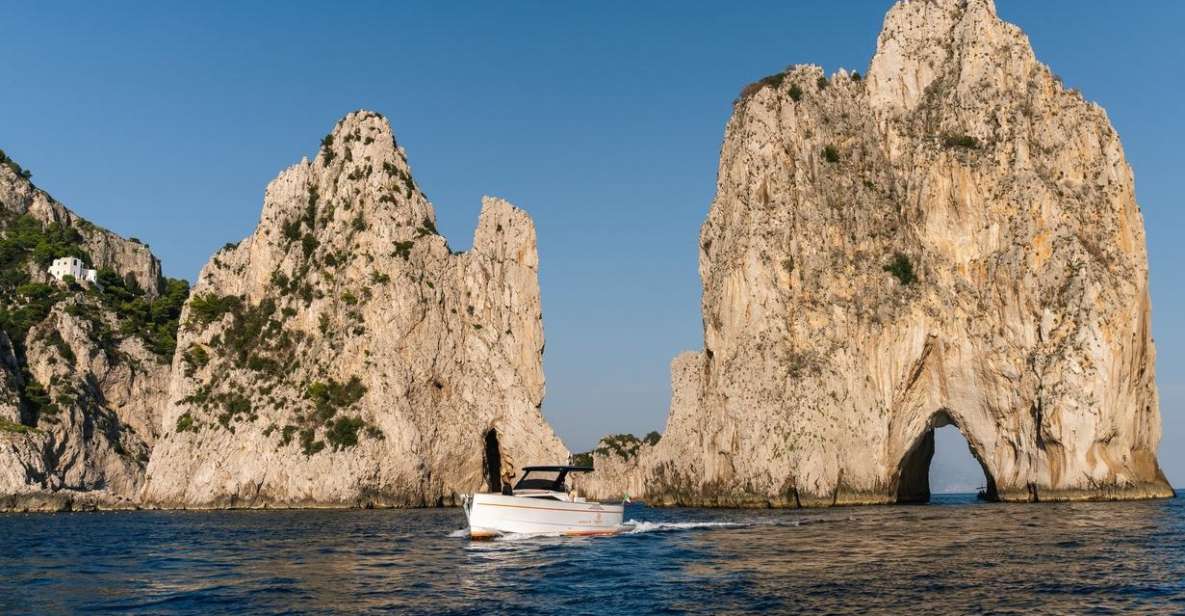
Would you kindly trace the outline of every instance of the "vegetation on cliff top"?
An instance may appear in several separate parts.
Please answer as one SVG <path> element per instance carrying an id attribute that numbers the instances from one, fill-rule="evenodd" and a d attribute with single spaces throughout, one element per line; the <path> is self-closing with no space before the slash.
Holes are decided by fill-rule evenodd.
<path id="1" fill-rule="evenodd" d="M 632 433 L 614 434 L 602 438 L 597 447 L 590 451 L 574 454 L 572 458 L 572 464 L 579 466 L 592 466 L 594 453 L 606 456 L 616 456 L 627 461 L 632 459 L 643 445 L 655 446 L 660 440 L 662 436 L 656 431 L 652 431 L 640 439 Z"/>
<path id="2" fill-rule="evenodd" d="M 1 148 L 0 150 L 0 165 L 6 166 L 19 176 L 25 179 L 31 179 L 32 174 L 29 170 L 25 169 L 15 161 L 10 158 Z"/>
<path id="3" fill-rule="evenodd" d="M 30 328 L 45 319 L 54 305 L 68 297 L 77 297 L 82 302 L 102 305 L 114 313 L 122 336 L 140 336 L 152 352 L 170 359 L 174 350 L 180 312 L 189 292 L 188 282 L 180 279 L 161 280 L 162 294 L 151 299 L 131 274 L 123 277 L 106 267 L 98 272 L 99 287 L 85 287 L 68 280 L 64 286 L 35 281 L 31 272 L 44 271 L 55 258 L 70 256 L 80 258 L 89 268 L 92 261 L 84 246 L 85 239 L 76 228 L 56 223 L 46 225 L 28 214 L 15 215 L 5 211 L 0 218 L 0 325 L 21 352 Z"/>
<path id="4" fill-rule="evenodd" d="M 35 425 L 41 418 L 52 419 L 60 411 L 59 404 L 72 403 L 72 398 L 59 392 L 58 399 L 52 401 L 45 387 L 31 376 L 27 363 L 27 348 L 30 330 L 47 319 L 55 306 L 66 300 L 65 312 L 88 322 L 91 341 L 113 361 L 121 361 L 123 355 L 116 350 L 119 339 L 134 336 L 141 338 L 148 349 L 167 362 L 173 354 L 181 308 L 188 296 L 189 286 L 185 280 L 167 279 L 156 281 L 162 293 L 152 298 L 131 275 L 122 276 L 107 268 L 99 269 L 99 285 L 83 285 L 69 276 L 59 283 L 51 279 L 45 271 L 55 258 L 77 257 L 89 268 L 94 263 L 86 248 L 88 234 L 98 232 L 97 226 L 77 218 L 71 225 L 58 222 L 46 223 L 27 213 L 19 213 L 0 203 L 0 329 L 8 336 L 21 378 L 16 392 L 26 419 Z M 74 364 L 79 359 L 58 330 L 43 333 L 42 341 L 56 349 L 62 360 Z M 32 175 L 0 150 L 0 163 L 27 180 Z"/>
<path id="5" fill-rule="evenodd" d="M 96 292 L 106 307 L 115 313 L 120 325 L 120 333 L 125 336 L 138 336 L 145 342 L 149 349 L 164 359 L 172 359 L 176 346 L 176 339 L 181 311 L 189 295 L 189 283 L 183 279 L 165 278 L 161 284 L 161 294 L 151 299 L 131 275 L 122 277 L 110 269 L 100 269 L 98 273 L 100 288 Z"/>
<path id="6" fill-rule="evenodd" d="M 777 90 L 781 88 L 794 67 L 788 67 L 785 71 L 764 77 L 757 81 L 746 85 L 741 91 L 738 97 L 734 102 L 735 104 L 752 96 L 765 87 L 769 87 Z M 795 102 L 800 101 L 804 95 L 804 91 L 798 83 L 790 83 L 786 92 L 791 99 Z"/>

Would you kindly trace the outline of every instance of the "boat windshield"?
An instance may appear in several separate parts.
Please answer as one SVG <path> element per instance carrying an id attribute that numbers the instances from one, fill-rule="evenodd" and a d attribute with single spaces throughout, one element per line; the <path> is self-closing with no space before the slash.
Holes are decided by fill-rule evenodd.
<path id="1" fill-rule="evenodd" d="M 547 490 L 559 492 L 567 492 L 564 480 L 567 473 L 562 471 L 546 470 L 530 470 L 522 477 L 514 487 L 514 490 Z"/>

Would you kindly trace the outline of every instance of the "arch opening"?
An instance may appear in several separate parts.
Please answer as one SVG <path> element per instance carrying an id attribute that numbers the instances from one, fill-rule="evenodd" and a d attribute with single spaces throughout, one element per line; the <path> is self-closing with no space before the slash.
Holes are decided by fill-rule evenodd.
<path id="1" fill-rule="evenodd" d="M 498 437 L 496 429 L 492 428 L 485 433 L 484 444 L 483 461 L 484 473 L 488 491 L 492 493 L 500 493 L 502 489 L 501 471 L 502 459 Z"/>
<path id="2" fill-rule="evenodd" d="M 934 487 L 937 493 L 976 492 L 979 500 L 994 501 L 998 499 L 995 481 L 980 455 L 958 425 L 946 410 L 936 413 L 930 420 L 925 430 L 906 453 L 899 464 L 896 497 L 897 503 L 925 503 L 930 501 Z"/>

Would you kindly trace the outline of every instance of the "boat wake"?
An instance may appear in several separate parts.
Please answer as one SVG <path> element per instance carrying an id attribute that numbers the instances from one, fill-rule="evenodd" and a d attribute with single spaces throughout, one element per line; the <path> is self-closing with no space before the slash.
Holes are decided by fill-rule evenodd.
<path id="1" fill-rule="evenodd" d="M 616 534 L 621 535 L 674 532 L 717 529 L 744 528 L 763 526 L 798 526 L 800 521 L 786 521 L 764 520 L 745 521 L 661 522 L 640 521 L 632 519 L 623 523 Z M 493 541 L 517 541 L 533 539 L 566 537 L 561 533 L 506 533 L 494 537 Z M 448 533 L 450 538 L 468 538 L 469 529 L 459 529 Z"/>
<path id="2" fill-rule="evenodd" d="M 655 522 L 632 519 L 625 522 L 620 526 L 616 535 L 628 535 L 656 533 L 682 532 L 719 529 L 738 529 L 760 527 L 798 527 L 804 525 L 838 521 L 829 519 L 804 517 L 792 519 L 755 519 L 735 521 Z M 509 542 L 535 539 L 558 538 L 570 538 L 560 533 L 508 533 L 494 537 L 493 541 Z M 448 533 L 451 538 L 468 538 L 469 529 L 459 529 Z"/>
<path id="3" fill-rule="evenodd" d="M 728 522 L 718 521 L 696 522 L 654 522 L 640 521 L 631 519 L 622 525 L 622 534 L 636 534 L 662 532 L 675 532 L 702 529 L 725 528 L 741 528 L 759 525 L 757 522 Z"/>

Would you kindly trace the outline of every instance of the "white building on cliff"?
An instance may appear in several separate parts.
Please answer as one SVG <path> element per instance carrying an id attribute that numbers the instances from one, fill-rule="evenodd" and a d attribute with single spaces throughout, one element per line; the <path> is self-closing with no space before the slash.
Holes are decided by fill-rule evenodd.
<path id="1" fill-rule="evenodd" d="M 71 276 L 78 281 L 85 281 L 89 283 L 97 283 L 97 270 L 85 268 L 82 260 L 75 257 L 63 257 L 54 260 L 48 271 L 56 280 L 61 281 L 67 276 Z"/>

